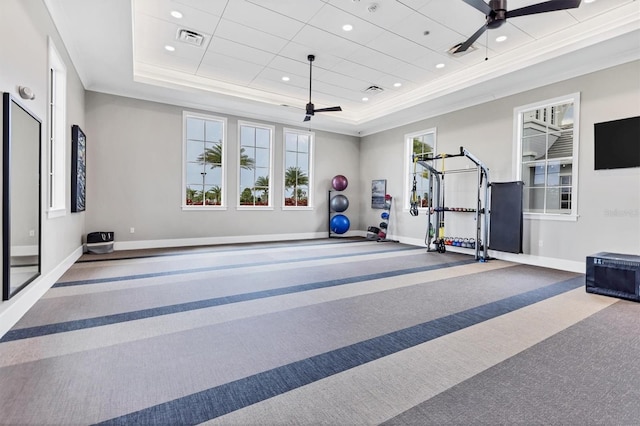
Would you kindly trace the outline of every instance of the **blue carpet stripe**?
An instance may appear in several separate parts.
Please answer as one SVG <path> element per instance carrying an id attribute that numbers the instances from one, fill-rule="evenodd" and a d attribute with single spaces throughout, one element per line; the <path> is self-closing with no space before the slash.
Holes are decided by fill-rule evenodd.
<path id="1" fill-rule="evenodd" d="M 463 261 L 452 262 L 435 265 L 411 268 L 346 278 L 311 283 L 247 293 L 233 295 L 141 310 L 97 317 L 11 330 L 0 339 L 0 343 L 29 338 L 77 330 L 102 326 L 154 317 L 247 301 L 319 289 L 366 281 L 446 268 L 475 263 L 475 260 L 461 260 Z"/>
<path id="2" fill-rule="evenodd" d="M 360 239 L 346 239 L 337 243 L 334 241 L 320 240 L 320 242 L 310 243 L 295 243 L 300 240 L 295 240 L 294 242 L 288 241 L 277 243 L 265 243 L 269 246 L 255 247 L 257 246 L 243 247 L 234 247 L 243 243 L 234 244 L 226 249 L 224 245 L 217 246 L 209 250 L 196 250 L 177 253 L 159 253 L 144 255 L 136 255 L 116 257 L 89 259 L 79 259 L 76 263 L 106 262 L 113 261 L 139 259 L 159 257 L 182 256 L 188 256 L 196 254 L 217 253 L 215 254 L 238 252 L 252 250 L 268 250 L 274 248 L 280 248 L 285 247 L 290 248 L 316 246 L 328 246 L 332 244 L 344 244 L 370 242 L 372 240 Z M 176 249 L 184 249 L 184 247 L 177 247 Z M 256 244 L 254 243 L 246 243 L 249 244 Z"/>
<path id="3" fill-rule="evenodd" d="M 374 251 L 346 254 L 321 256 L 306 258 L 271 261 L 255 262 L 251 263 L 235 264 L 207 267 L 167 271 L 152 273 L 138 274 L 123 276 L 100 278 L 84 280 L 58 282 L 51 287 L 55 288 L 82 285 L 98 284 L 103 283 L 159 277 L 203 272 L 261 266 L 273 265 L 287 263 L 296 263 L 310 261 L 361 256 L 372 254 L 385 253 L 412 250 L 420 250 L 410 246 L 407 246 L 390 250 Z"/>
<path id="4" fill-rule="evenodd" d="M 103 425 L 156 424 L 178 424 L 185 425 L 198 424 L 221 416 L 347 370 L 463 329 L 582 286 L 585 277 L 577 277 L 568 280 L 466 310 L 321 354 L 167 402 L 98 423 Z"/>

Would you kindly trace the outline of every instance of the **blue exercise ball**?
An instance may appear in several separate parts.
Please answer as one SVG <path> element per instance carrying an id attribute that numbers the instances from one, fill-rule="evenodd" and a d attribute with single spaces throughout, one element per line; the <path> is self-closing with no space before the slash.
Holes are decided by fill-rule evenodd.
<path id="1" fill-rule="evenodd" d="M 345 195 L 339 194 L 331 198 L 330 203 L 330 207 L 332 211 L 339 212 L 343 212 L 347 210 L 349 206 L 349 201 L 348 199 Z"/>
<path id="2" fill-rule="evenodd" d="M 330 228 L 333 233 L 339 234 L 343 234 L 348 231 L 350 225 L 350 221 L 345 215 L 339 214 L 332 217 L 330 221 Z"/>
<path id="3" fill-rule="evenodd" d="M 389 218 L 389 214 L 388 212 L 384 212 L 381 214 L 381 218 L 385 220 L 388 220 Z"/>

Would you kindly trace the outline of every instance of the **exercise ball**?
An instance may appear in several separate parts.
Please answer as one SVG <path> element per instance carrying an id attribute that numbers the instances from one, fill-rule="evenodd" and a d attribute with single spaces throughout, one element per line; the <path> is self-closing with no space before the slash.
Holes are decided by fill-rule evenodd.
<path id="1" fill-rule="evenodd" d="M 348 181 L 346 177 L 342 175 L 337 175 L 333 177 L 332 182 L 332 188 L 338 191 L 342 191 L 346 189 L 348 185 Z"/>
<path id="2" fill-rule="evenodd" d="M 339 212 L 343 212 L 347 210 L 349 206 L 349 201 L 347 197 L 341 194 L 338 194 L 331 198 L 330 203 L 330 207 L 332 211 Z"/>
<path id="3" fill-rule="evenodd" d="M 389 214 L 388 212 L 384 212 L 381 214 L 381 218 L 385 220 L 388 220 L 389 218 Z"/>
<path id="4" fill-rule="evenodd" d="M 339 214 L 332 217 L 330 221 L 330 228 L 333 233 L 340 234 L 347 232 L 350 226 L 350 221 L 345 215 Z"/>

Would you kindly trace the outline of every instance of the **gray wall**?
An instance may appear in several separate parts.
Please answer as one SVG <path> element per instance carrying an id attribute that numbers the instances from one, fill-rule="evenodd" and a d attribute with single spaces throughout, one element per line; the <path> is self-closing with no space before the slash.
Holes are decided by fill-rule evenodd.
<path id="1" fill-rule="evenodd" d="M 509 181 L 514 179 L 513 162 L 513 111 L 516 107 L 577 92 L 581 92 L 580 142 L 578 164 L 579 168 L 578 209 L 579 218 L 576 222 L 537 220 L 524 220 L 524 253 L 534 256 L 584 262 L 585 256 L 601 251 L 640 254 L 640 168 L 594 171 L 593 123 L 640 115 L 640 62 L 636 61 L 626 64 L 479 105 L 362 138 L 361 163 L 366 166 L 359 172 L 364 186 L 373 179 L 387 179 L 390 194 L 394 196 L 396 206 L 392 226 L 394 235 L 402 238 L 424 240 L 427 222 L 424 215 L 414 218 L 400 208 L 409 196 L 403 187 L 404 169 L 404 135 L 418 130 L 437 127 L 437 152 L 456 153 L 462 145 L 489 166 L 492 182 Z M 362 193 L 359 199 L 362 205 L 361 222 L 364 226 L 379 223 L 378 211 L 370 209 L 370 194 Z M 460 220 L 451 214 L 447 220 L 454 228 Z"/>
<path id="2" fill-rule="evenodd" d="M 45 210 L 47 203 L 45 178 L 47 171 L 46 163 L 47 111 L 48 51 L 47 36 L 52 37 L 59 52 L 66 64 L 67 70 L 67 165 L 65 174 L 67 181 L 66 188 L 70 187 L 71 124 L 77 124 L 84 127 L 84 88 L 73 66 L 44 4 L 41 0 L 1 0 L 0 5 L 0 91 L 9 92 L 17 98 L 31 111 L 42 120 L 42 164 L 41 173 L 43 177 L 42 188 L 42 275 L 45 276 L 80 247 L 82 234 L 84 233 L 84 213 L 70 214 L 70 200 L 67 205 L 67 214 L 61 217 L 48 219 Z M 18 93 L 18 86 L 29 86 L 36 95 L 35 100 L 27 101 L 20 99 Z M 20 292 L 17 297 L 22 297 Z"/>
<path id="3" fill-rule="evenodd" d="M 117 242 L 134 242 L 178 240 L 224 237 L 279 239 L 284 236 L 293 238 L 328 230 L 328 194 L 331 178 L 341 173 L 351 179 L 344 195 L 355 201 L 361 191 L 358 178 L 360 151 L 359 138 L 320 131 L 316 132 L 314 163 L 314 210 L 282 210 L 283 160 L 282 125 L 275 124 L 274 146 L 274 169 L 272 193 L 273 211 L 237 211 L 237 120 L 242 118 L 226 115 L 222 112 L 194 111 L 227 117 L 227 211 L 182 211 L 182 107 L 167 105 L 88 91 L 86 96 L 87 144 L 87 231 L 115 231 Z M 352 221 L 351 229 L 360 229 L 358 202 L 353 202 L 346 214 Z M 133 226 L 135 234 L 129 233 Z"/>

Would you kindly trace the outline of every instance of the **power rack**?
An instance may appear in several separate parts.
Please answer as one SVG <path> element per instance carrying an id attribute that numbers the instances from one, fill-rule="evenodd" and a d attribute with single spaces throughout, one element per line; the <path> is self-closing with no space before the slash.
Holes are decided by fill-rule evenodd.
<path id="1" fill-rule="evenodd" d="M 489 170 L 479 159 L 461 146 L 458 154 L 450 154 L 442 153 L 434 156 L 427 154 L 413 154 L 413 160 L 429 171 L 429 188 L 432 195 L 432 203 L 427 214 L 428 220 L 426 237 L 427 251 L 446 252 L 445 230 L 445 212 L 473 213 L 476 221 L 476 237 L 470 245 L 475 251 L 475 259 L 483 262 L 490 259 L 488 255 L 490 203 L 489 192 L 490 185 Z M 447 207 L 445 203 L 445 175 L 453 173 L 473 173 L 477 174 L 477 189 L 476 206 L 472 208 Z M 464 156 L 474 164 L 476 168 L 444 170 L 444 159 Z M 442 160 L 442 170 L 438 171 L 432 163 L 436 160 Z M 412 214 L 417 211 L 417 205 L 412 201 Z M 437 225 L 438 231 L 437 236 L 430 231 Z M 416 200 L 416 196 L 412 193 L 412 200 Z"/>

